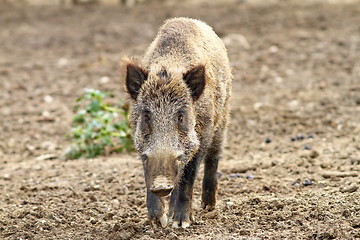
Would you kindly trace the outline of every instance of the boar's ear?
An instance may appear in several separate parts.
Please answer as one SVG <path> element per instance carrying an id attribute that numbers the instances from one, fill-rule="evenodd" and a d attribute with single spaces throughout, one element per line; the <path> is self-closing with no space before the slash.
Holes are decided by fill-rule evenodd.
<path id="1" fill-rule="evenodd" d="M 201 95 L 205 87 L 205 67 L 204 65 L 200 65 L 198 66 L 193 68 L 184 74 L 184 79 L 187 85 L 191 91 L 191 93 L 193 100 L 197 100 Z"/>
<path id="2" fill-rule="evenodd" d="M 126 80 L 125 78 L 126 89 L 130 96 L 135 100 L 136 100 L 142 85 L 147 78 L 148 73 L 145 70 L 138 66 L 132 63 L 127 63 L 125 67 L 126 67 L 125 72 L 126 70 Z"/>

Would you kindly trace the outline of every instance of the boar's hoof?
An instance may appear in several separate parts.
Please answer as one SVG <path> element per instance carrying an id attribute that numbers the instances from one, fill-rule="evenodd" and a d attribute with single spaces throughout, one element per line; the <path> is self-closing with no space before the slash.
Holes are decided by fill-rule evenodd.
<path id="1" fill-rule="evenodd" d="M 156 230 L 159 223 L 160 222 L 161 227 L 164 228 L 167 226 L 168 222 L 168 218 L 166 214 L 165 213 L 160 217 L 158 218 L 158 222 L 156 219 L 152 219 L 152 221 L 150 218 L 150 223 L 153 229 Z"/>
<path id="2" fill-rule="evenodd" d="M 202 203 L 201 205 L 203 209 L 209 211 L 213 211 L 215 208 L 215 204 L 207 204 L 203 202 Z"/>
<path id="3" fill-rule="evenodd" d="M 167 226 L 168 220 L 167 215 L 164 213 L 160 218 L 160 220 L 159 218 L 162 228 L 165 228 Z"/>
<path id="4" fill-rule="evenodd" d="M 182 222 L 178 221 L 174 221 L 172 225 L 172 227 L 176 228 L 181 227 L 185 229 L 186 228 L 190 226 L 190 220 L 188 221 L 180 221 Z"/>

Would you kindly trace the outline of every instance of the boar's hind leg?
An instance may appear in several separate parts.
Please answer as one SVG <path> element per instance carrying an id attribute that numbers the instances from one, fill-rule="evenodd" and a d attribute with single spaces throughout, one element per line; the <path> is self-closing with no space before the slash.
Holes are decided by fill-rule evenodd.
<path id="1" fill-rule="evenodd" d="M 218 186 L 217 179 L 217 175 L 218 163 L 221 156 L 222 150 L 222 138 L 223 140 L 222 133 L 214 137 L 212 145 L 210 147 L 204 160 L 204 174 L 202 188 L 202 208 L 209 210 L 213 210 L 215 208 L 216 200 L 217 184 Z"/>
<path id="2" fill-rule="evenodd" d="M 177 187 L 173 191 L 171 198 L 170 205 L 170 210 L 169 214 L 172 218 L 173 222 L 173 227 L 178 227 L 187 228 L 190 224 L 193 219 L 192 210 L 192 205 L 193 187 L 196 174 L 198 166 L 200 161 L 199 154 L 195 154 L 197 155 L 185 166 L 184 173 Z"/>
<path id="3" fill-rule="evenodd" d="M 147 190 L 147 199 L 148 217 L 151 225 L 155 228 L 158 223 L 160 223 L 163 228 L 167 226 L 168 221 L 166 213 L 164 211 L 164 201 L 152 193 L 151 192 L 150 190 Z"/>

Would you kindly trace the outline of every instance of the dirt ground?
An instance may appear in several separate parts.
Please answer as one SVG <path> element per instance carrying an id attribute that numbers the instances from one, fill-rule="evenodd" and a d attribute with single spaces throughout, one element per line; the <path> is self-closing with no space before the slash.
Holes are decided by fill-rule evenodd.
<path id="1" fill-rule="evenodd" d="M 79 6 L 66 9 L 54 6 L 40 7 L 0 7 L 0 239 L 355 239 L 360 238 L 360 11 L 360 3 L 355 1 L 350 4 L 289 1 L 266 5 L 245 3 L 218 3 L 163 5 L 144 3 L 130 9 L 119 6 L 105 7 Z M 115 155 L 93 159 L 62 160 L 60 156 L 69 141 L 64 137 L 71 127 L 72 109 L 78 96 L 87 88 L 111 91 L 118 97 L 124 97 L 118 74 L 118 63 L 123 55 L 141 55 L 154 37 L 163 20 L 175 16 L 187 16 L 202 19 L 212 26 L 226 44 L 235 76 L 227 145 L 219 169 L 219 190 L 216 211 L 202 212 L 200 205 L 202 169 L 198 174 L 194 196 L 195 223 L 188 229 L 152 229 L 147 221 L 144 184 L 142 166 L 135 153 Z"/>

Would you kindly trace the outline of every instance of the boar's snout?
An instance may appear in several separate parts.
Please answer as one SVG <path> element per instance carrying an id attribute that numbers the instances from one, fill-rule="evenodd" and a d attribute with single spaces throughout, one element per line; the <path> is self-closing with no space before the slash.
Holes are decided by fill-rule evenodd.
<path id="1" fill-rule="evenodd" d="M 179 169 L 179 162 L 180 164 L 182 154 L 176 151 L 171 148 L 156 148 L 151 151 L 141 155 L 144 160 L 144 167 L 147 185 L 149 190 L 154 194 L 160 197 L 170 194 L 173 189 L 176 182 L 177 177 Z"/>
<path id="2" fill-rule="evenodd" d="M 168 196 L 166 195 L 170 194 L 174 187 L 170 180 L 163 176 L 159 176 L 154 179 L 154 183 L 150 188 L 150 190 L 151 192 L 159 197 Z"/>

